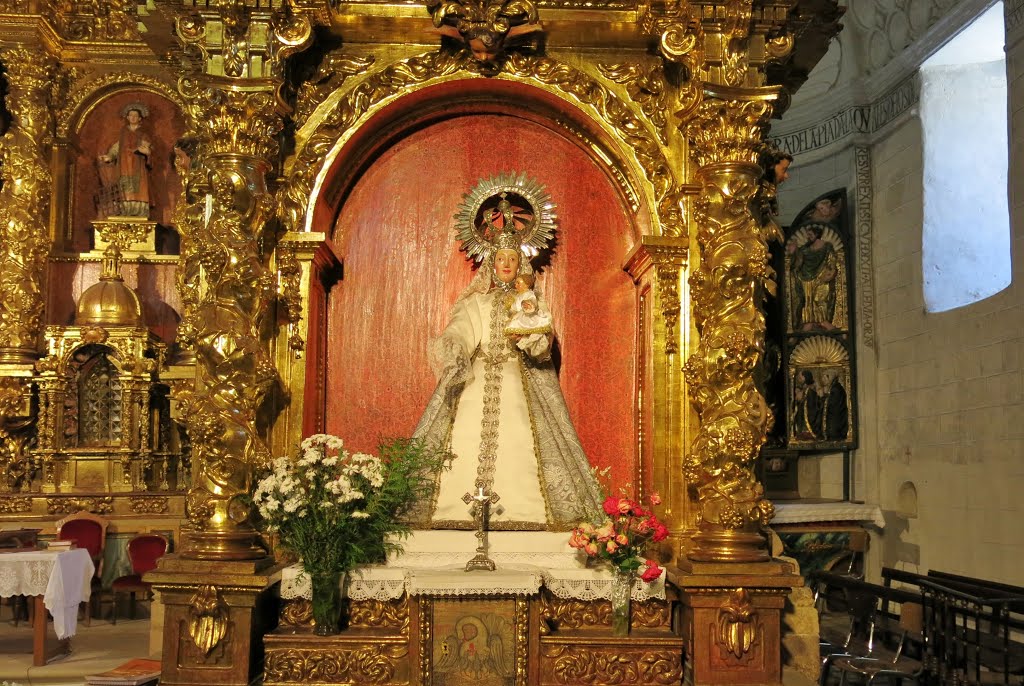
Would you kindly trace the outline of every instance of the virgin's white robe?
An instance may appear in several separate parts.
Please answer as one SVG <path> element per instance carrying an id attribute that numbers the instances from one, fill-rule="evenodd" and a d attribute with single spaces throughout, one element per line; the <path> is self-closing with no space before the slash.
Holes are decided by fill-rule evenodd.
<path id="1" fill-rule="evenodd" d="M 518 346 L 503 332 L 511 317 L 506 294 L 497 288 L 485 293 L 473 293 L 458 301 L 435 349 L 441 371 L 438 385 L 414 434 L 432 444 L 445 446 L 454 456 L 451 469 L 439 474 L 432 503 L 421 513 L 432 528 L 474 528 L 471 506 L 462 499 L 466 493 L 475 494 L 481 485 L 499 495 L 499 503 L 491 507 L 489 522 L 492 529 L 566 529 L 600 509 L 600 491 L 570 420 L 550 358 L 550 336 L 539 334 L 523 337 Z M 493 459 L 493 469 L 485 466 Z"/>

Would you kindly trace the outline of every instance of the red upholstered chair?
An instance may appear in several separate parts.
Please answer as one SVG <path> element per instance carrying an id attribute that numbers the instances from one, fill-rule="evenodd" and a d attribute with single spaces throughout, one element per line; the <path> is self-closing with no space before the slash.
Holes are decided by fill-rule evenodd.
<path id="1" fill-rule="evenodd" d="M 132 567 L 133 573 L 116 579 L 112 582 L 113 604 L 112 622 L 116 625 L 117 601 L 119 594 L 129 593 L 131 598 L 130 613 L 130 618 L 134 619 L 135 611 L 136 593 L 143 593 L 149 596 L 151 584 L 142 580 L 142 576 L 147 572 L 155 568 L 159 559 L 167 552 L 168 542 L 165 537 L 155 534 L 141 534 L 134 537 L 128 544 L 128 554 Z"/>
<path id="2" fill-rule="evenodd" d="M 75 541 L 78 548 L 84 548 L 88 551 L 95 567 L 95 572 L 91 582 L 90 611 L 86 613 L 86 623 L 89 624 L 93 608 L 97 607 L 102 589 L 102 565 L 105 545 L 108 520 L 86 511 L 78 511 L 57 522 L 56 529 L 56 535 L 59 540 L 66 540 Z"/>

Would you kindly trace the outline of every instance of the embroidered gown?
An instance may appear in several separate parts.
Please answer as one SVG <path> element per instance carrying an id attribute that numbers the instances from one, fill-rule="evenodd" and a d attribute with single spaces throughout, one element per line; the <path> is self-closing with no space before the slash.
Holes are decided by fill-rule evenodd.
<path id="1" fill-rule="evenodd" d="M 462 500 L 466 492 L 475 494 L 480 486 L 499 495 L 499 503 L 491 506 L 490 529 L 517 530 L 567 529 L 600 510 L 600 490 L 571 422 L 550 357 L 550 336 L 542 334 L 525 335 L 517 345 L 503 332 L 511 319 L 511 296 L 496 287 L 485 293 L 469 293 L 456 302 L 449 323 L 435 345 L 435 366 L 439 368 L 439 383 L 413 435 L 436 445 L 444 445 L 455 455 L 451 470 L 440 473 L 432 499 L 420 514 L 421 523 L 434 528 L 475 528 L 469 504 Z"/>

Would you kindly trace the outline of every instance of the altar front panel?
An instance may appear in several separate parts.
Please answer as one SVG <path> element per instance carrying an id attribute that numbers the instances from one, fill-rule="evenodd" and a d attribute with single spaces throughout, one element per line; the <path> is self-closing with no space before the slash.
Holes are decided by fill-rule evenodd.
<path id="1" fill-rule="evenodd" d="M 457 246 L 453 218 L 462 196 L 481 180 L 504 171 L 523 171 L 546 186 L 557 206 L 559 228 L 550 265 L 543 265 L 538 286 L 551 305 L 560 349 L 560 379 L 569 410 L 591 463 L 612 466 L 616 481 L 623 484 L 635 473 L 636 454 L 635 399 L 636 300 L 633 284 L 620 266 L 635 237 L 635 227 L 609 177 L 576 144 L 536 123 L 513 116 L 482 114 L 449 119 L 412 132 L 382 153 L 366 170 L 346 198 L 335 225 L 334 239 L 343 260 L 343 279 L 331 293 L 328 318 L 327 430 L 347 438 L 354 449 L 373 449 L 379 437 L 410 435 L 436 383 L 426 355 L 429 343 L 442 331 L 454 300 L 474 275 L 471 267 Z"/>

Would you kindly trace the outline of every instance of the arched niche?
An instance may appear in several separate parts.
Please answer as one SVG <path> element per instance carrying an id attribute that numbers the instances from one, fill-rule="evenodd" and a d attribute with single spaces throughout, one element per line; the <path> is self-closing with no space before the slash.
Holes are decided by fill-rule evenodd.
<path id="1" fill-rule="evenodd" d="M 559 232 L 549 262 L 541 264 L 539 287 L 552 307 L 560 351 L 560 381 L 583 447 L 595 466 L 610 466 L 618 484 L 632 480 L 638 459 L 636 417 L 638 300 L 633 282 L 621 267 L 639 235 L 650 232 L 650 215 L 596 150 L 606 150 L 594 130 L 518 85 L 503 81 L 496 91 L 470 94 L 460 87 L 458 100 L 449 86 L 399 99 L 394 110 L 360 128 L 343 147 L 325 176 L 313 215 L 312 227 L 330 234 L 343 263 L 343 277 L 330 293 L 326 319 L 326 430 L 344 436 L 355 449 L 372 449 L 379 437 L 410 435 L 436 383 L 427 361 L 427 344 L 442 331 L 454 301 L 474 273 L 457 244 L 453 218 L 461 198 L 482 179 L 505 171 L 521 171 L 544 184 L 557 206 Z"/>
<path id="2" fill-rule="evenodd" d="M 185 125 L 180 105 L 169 88 L 150 79 L 133 80 L 129 74 L 124 79 L 115 83 L 103 82 L 78 104 L 70 119 L 59 124 L 69 144 L 70 185 L 66 221 L 62 243 L 68 252 L 84 252 L 90 249 L 91 231 L 90 221 L 98 218 L 95 201 L 100 185 L 97 163 L 98 156 L 107 152 L 111 145 L 117 141 L 124 119 L 121 113 L 125 106 L 136 102 L 144 104 L 150 113 L 142 123 L 152 140 L 152 153 L 150 157 L 149 185 L 152 205 L 149 218 L 165 231 L 158 230 L 158 252 L 175 253 L 176 238 L 165 233 L 173 224 L 174 206 L 181 193 L 181 181 L 171 162 L 171 154 L 175 142 L 184 135 Z"/>

